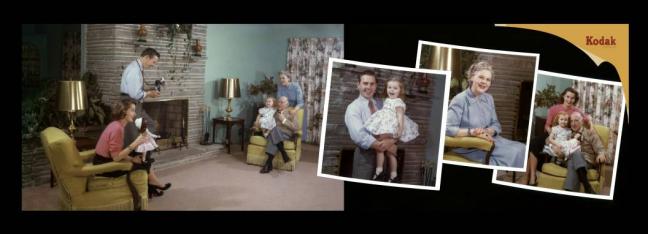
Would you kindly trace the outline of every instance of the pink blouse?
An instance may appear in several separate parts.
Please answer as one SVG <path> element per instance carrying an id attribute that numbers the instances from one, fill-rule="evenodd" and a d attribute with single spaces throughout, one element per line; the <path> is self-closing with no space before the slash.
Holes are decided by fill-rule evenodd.
<path id="1" fill-rule="evenodd" d="M 106 157 L 112 158 L 112 156 L 117 156 L 121 152 L 123 148 L 124 130 L 124 126 L 118 121 L 113 121 L 105 128 L 100 137 L 95 148 L 96 154 Z"/>
<path id="2" fill-rule="evenodd" d="M 586 126 L 590 125 L 589 124 L 589 116 L 587 115 L 577 107 L 573 106 L 569 109 L 565 108 L 563 104 L 557 104 L 549 108 L 546 121 L 545 124 L 545 129 L 553 127 L 552 126 L 553 120 L 558 113 L 562 111 L 563 111 L 567 112 L 570 116 L 572 112 L 579 112 L 582 116 L 583 114 L 583 124 Z"/>

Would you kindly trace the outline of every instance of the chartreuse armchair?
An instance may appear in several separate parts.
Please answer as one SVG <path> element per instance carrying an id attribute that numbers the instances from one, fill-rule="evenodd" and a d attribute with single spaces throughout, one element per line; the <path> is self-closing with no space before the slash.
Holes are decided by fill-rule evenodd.
<path id="1" fill-rule="evenodd" d="M 302 150 L 302 144 L 301 140 L 302 136 L 303 114 L 304 110 L 300 108 L 297 113 L 298 131 L 294 134 L 293 139 L 284 141 L 284 147 L 291 161 L 287 163 L 284 162 L 279 151 L 275 156 L 279 156 L 273 159 L 273 168 L 278 169 L 292 171 L 295 169 L 297 163 L 300 159 Z M 255 165 L 263 166 L 268 157 L 265 152 L 267 141 L 262 135 L 252 133 L 247 149 L 247 163 Z"/>
<path id="2" fill-rule="evenodd" d="M 567 169 L 560 165 L 553 163 L 544 163 L 542 166 L 541 171 L 537 172 L 537 179 L 538 187 L 542 187 L 562 190 L 567 173 Z M 601 173 L 608 170 L 602 170 L 605 165 L 599 165 L 595 168 L 589 169 L 587 171 L 587 177 L 590 184 L 597 193 L 601 193 L 602 187 L 605 183 L 606 176 Z M 599 125 L 594 124 L 594 128 L 604 147 L 607 150 L 609 133 L 609 128 Z M 584 187 L 581 184 L 580 191 L 584 192 Z"/>
<path id="3" fill-rule="evenodd" d="M 63 210 L 134 210 L 133 197 L 127 185 L 126 175 L 114 178 L 94 176 L 101 173 L 120 170 L 128 171 L 133 167 L 131 162 L 114 162 L 98 165 L 86 162 L 96 155 L 94 150 L 79 152 L 73 139 L 60 129 L 53 127 L 49 127 L 40 134 L 45 153 L 49 161 L 53 174 L 58 182 L 60 203 Z M 137 170 L 131 173 L 131 178 L 140 195 L 142 209 L 146 209 L 148 200 L 147 175 L 145 170 Z"/>
<path id="4" fill-rule="evenodd" d="M 485 165 L 488 165 L 493 151 L 495 147 L 494 143 L 481 138 L 468 136 L 464 137 L 456 137 L 446 136 L 444 146 L 445 144 L 444 160 L 471 163 L 481 163 Z M 486 152 L 486 156 L 482 162 L 477 162 L 470 160 L 459 154 L 455 153 L 450 150 L 453 148 L 464 148 L 477 149 L 482 150 Z"/>

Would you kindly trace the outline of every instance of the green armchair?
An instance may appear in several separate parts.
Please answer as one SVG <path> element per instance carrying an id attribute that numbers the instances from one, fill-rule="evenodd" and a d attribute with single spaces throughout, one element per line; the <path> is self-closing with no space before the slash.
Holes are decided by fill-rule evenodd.
<path id="1" fill-rule="evenodd" d="M 301 140 L 302 136 L 303 114 L 303 108 L 297 112 L 298 130 L 291 140 L 284 141 L 284 147 L 291 161 L 285 164 L 279 152 L 278 151 L 275 156 L 279 156 L 273 159 L 273 168 L 278 169 L 292 171 L 295 169 L 297 163 L 300 159 L 302 150 L 302 144 Z M 262 136 L 251 134 L 250 142 L 247 148 L 247 163 L 255 165 L 263 166 L 268 157 L 265 153 L 265 151 L 267 140 Z"/>
<path id="2" fill-rule="evenodd" d="M 84 162 L 92 159 L 95 154 L 94 150 L 79 152 L 73 139 L 60 129 L 53 127 L 49 127 L 40 133 L 43 147 L 59 187 L 59 200 L 64 210 L 134 210 L 133 198 L 126 181 L 126 175 L 114 178 L 94 176 L 101 173 L 120 170 L 128 171 L 133 167 L 131 162 L 114 162 L 98 165 Z M 141 203 L 142 209 L 146 209 L 148 198 L 148 176 L 144 170 L 138 170 L 131 173 L 131 178 L 142 199 Z"/>
<path id="3" fill-rule="evenodd" d="M 446 136 L 444 146 L 445 144 L 444 160 L 471 163 L 480 163 L 485 165 L 489 165 L 491 154 L 495 147 L 494 142 L 490 142 L 484 139 L 476 137 L 454 137 Z M 457 154 L 451 151 L 452 148 L 470 148 L 479 149 L 487 152 L 486 156 L 482 162 L 477 162 L 470 160 L 459 154 Z"/>
<path id="4" fill-rule="evenodd" d="M 562 190 L 567 173 L 567 169 L 559 165 L 552 163 L 544 163 L 542 166 L 542 170 L 537 172 L 537 179 L 538 187 L 552 188 L 553 189 Z M 605 176 L 601 172 L 609 170 L 602 170 L 606 165 L 600 165 L 597 167 L 592 169 L 588 169 L 587 174 L 588 179 L 592 187 L 597 193 L 601 193 L 602 187 L 605 183 Z M 595 124 L 594 128 L 605 148 L 607 149 L 608 141 L 609 128 L 604 126 Z M 584 190 L 583 186 L 581 185 L 580 191 L 583 192 Z"/>

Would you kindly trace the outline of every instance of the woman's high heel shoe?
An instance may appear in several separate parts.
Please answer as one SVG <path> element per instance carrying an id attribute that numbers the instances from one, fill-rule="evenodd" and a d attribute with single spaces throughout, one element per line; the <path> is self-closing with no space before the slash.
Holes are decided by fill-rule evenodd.
<path id="1" fill-rule="evenodd" d="M 150 185 L 149 184 L 148 191 L 149 198 L 155 197 L 159 197 L 163 195 L 164 193 L 163 191 L 159 191 L 155 188 L 158 186 Z"/>
<path id="2" fill-rule="evenodd" d="M 171 187 L 171 183 L 167 183 L 163 186 L 165 187 L 161 187 L 156 185 L 149 185 L 151 188 L 151 186 L 156 188 L 157 189 L 161 190 L 165 191 L 163 190 L 167 190 Z"/>

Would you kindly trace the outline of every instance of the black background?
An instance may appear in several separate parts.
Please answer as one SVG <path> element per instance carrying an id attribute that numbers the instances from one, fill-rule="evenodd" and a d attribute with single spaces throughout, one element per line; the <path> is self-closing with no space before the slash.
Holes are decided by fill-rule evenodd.
<path id="1" fill-rule="evenodd" d="M 17 147 L 9 146 L 13 165 L 7 172 L 13 175 L 15 193 L 6 193 L 20 220 L 16 224 L 25 229 L 39 228 L 46 229 L 73 230 L 72 226 L 63 224 L 87 225 L 93 229 L 117 229 L 123 232 L 126 224 L 128 229 L 161 229 L 178 228 L 184 231 L 203 225 L 211 230 L 220 230 L 223 224 L 242 224 L 235 227 L 248 229 L 283 230 L 294 225 L 308 225 L 310 230 L 345 224 L 378 227 L 418 227 L 431 231 L 444 224 L 437 219 L 467 221 L 465 226 L 455 226 L 461 229 L 472 226 L 473 221 L 503 220 L 487 226 L 498 230 L 516 220 L 528 220 L 520 223 L 527 228 L 513 230 L 528 231 L 539 226 L 553 228 L 565 225 L 571 217 L 579 217 L 593 222 L 580 223 L 574 227 L 618 227 L 609 223 L 609 219 L 621 215 L 623 219 L 638 210 L 638 218 L 644 214 L 646 158 L 640 147 L 642 138 L 647 138 L 641 132 L 644 117 L 639 90 L 641 80 L 640 73 L 644 67 L 639 47 L 643 47 L 636 25 L 631 24 L 630 69 L 631 73 L 630 99 L 634 129 L 629 126 L 627 112 L 624 121 L 617 170 L 614 200 L 603 200 L 562 195 L 491 184 L 492 170 L 447 165 L 443 165 L 440 191 L 431 191 L 345 182 L 345 212 L 292 213 L 242 212 L 20 212 L 20 160 Z M 362 25 L 348 23 L 344 25 L 344 59 L 364 62 L 407 67 L 415 67 L 418 40 L 481 48 L 536 53 L 540 53 L 539 68 L 547 71 L 614 81 L 620 81 L 615 69 L 609 62 L 597 67 L 588 57 L 577 48 L 562 39 L 552 35 L 530 30 L 495 27 L 491 24 L 473 25 Z M 293 17 L 286 14 L 279 14 L 277 18 L 242 18 L 238 15 L 221 23 L 295 23 Z M 20 73 L 20 38 L 16 38 L 15 43 L 12 71 Z M 20 126 L 15 124 L 22 118 L 18 114 L 19 105 L 18 101 L 10 101 L 16 111 L 7 121 L 18 133 Z M 29 21 L 48 22 L 49 18 L 39 13 L 22 17 Z M 120 19 L 100 23 L 130 23 L 144 21 L 132 19 Z M 346 23 L 342 21 L 324 20 L 316 17 L 311 19 L 312 23 Z M 20 134 L 5 134 L 8 142 L 20 142 Z M 408 223 L 380 222 L 402 220 L 402 217 L 414 218 L 420 222 Z M 6 100 L 15 100 L 18 96 L 17 91 L 5 92 Z M 500 215 L 473 215 L 481 211 L 502 213 Z M 196 21 L 186 20 L 176 20 L 170 23 L 191 23 Z M 163 12 L 153 18 L 169 20 Z M 360 20 L 355 15 L 349 14 L 347 21 Z M 357 221 L 368 218 L 375 222 L 362 224 Z M 12 87 L 17 87 L 18 79 L 7 77 L 14 83 Z M 114 17 L 120 10 L 104 14 Z M 210 19 L 206 23 L 220 23 Z M 16 25 L 16 32 L 20 32 L 20 25 Z M 317 226 L 309 225 L 319 221 Z M 278 12 L 270 12 L 274 17 Z M 81 23 L 76 19 L 71 23 Z"/>
<path id="2" fill-rule="evenodd" d="M 622 139 L 617 169 L 614 201 L 579 197 L 528 190 L 491 183 L 492 170 L 443 164 L 440 191 L 431 191 L 370 185 L 350 182 L 345 182 L 345 211 L 379 210 L 458 211 L 482 210 L 510 212 L 511 216 L 556 212 L 560 214 L 567 214 L 572 211 L 594 210 L 604 216 L 608 216 L 613 213 L 601 211 L 615 211 L 635 207 L 639 193 L 640 169 L 630 169 L 641 161 L 639 154 L 630 152 L 632 130 L 628 124 L 628 117 L 626 113 L 623 125 Z M 480 48 L 533 53 L 540 53 L 539 68 L 541 70 L 612 81 L 621 81 L 614 67 L 606 62 L 598 66 L 582 51 L 563 39 L 548 33 L 531 30 L 483 25 L 365 25 L 345 24 L 345 59 L 380 64 L 409 67 L 415 67 L 417 50 L 419 40 Z M 633 114 L 638 114 L 635 108 Z"/>

